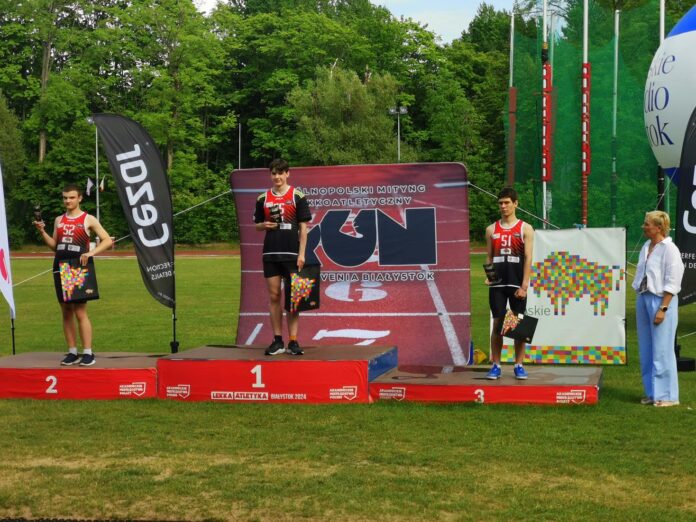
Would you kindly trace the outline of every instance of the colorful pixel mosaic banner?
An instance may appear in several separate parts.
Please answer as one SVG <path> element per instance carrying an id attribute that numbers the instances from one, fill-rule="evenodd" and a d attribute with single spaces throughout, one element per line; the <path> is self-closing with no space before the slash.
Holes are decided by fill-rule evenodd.
<path id="1" fill-rule="evenodd" d="M 627 282 L 625 272 L 625 228 L 595 228 L 550 231 L 540 230 L 535 231 L 533 261 L 526 313 L 539 319 L 532 346 L 528 344 L 525 359 L 531 363 L 588 364 L 626 364 L 625 321 L 625 295 Z M 510 362 L 514 359 L 510 340 L 506 339 L 502 360 Z"/>

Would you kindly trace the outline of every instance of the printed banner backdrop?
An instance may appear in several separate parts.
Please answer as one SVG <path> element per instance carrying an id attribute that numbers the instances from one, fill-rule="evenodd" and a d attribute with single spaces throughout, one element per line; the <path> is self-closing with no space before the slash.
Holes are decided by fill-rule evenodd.
<path id="1" fill-rule="evenodd" d="M 532 345 L 527 345 L 525 360 L 532 363 L 588 364 L 626 364 L 625 321 L 626 274 L 625 269 L 625 228 L 590 228 L 586 229 L 535 230 L 533 259 L 526 313 L 539 319 Z M 506 338 L 502 359 L 508 363 L 514 360 L 512 342 Z"/>
<path id="2" fill-rule="evenodd" d="M 15 308 L 10 260 L 10 254 L 8 238 L 3 181 L 1 167 L 0 169 L 0 290 L 5 298 L 10 308 L 11 319 L 16 319 Z"/>
<path id="3" fill-rule="evenodd" d="M 144 284 L 153 297 L 162 304 L 172 309 L 175 305 L 174 256 L 171 194 L 165 167 L 155 144 L 144 128 L 136 122 L 122 116 L 110 114 L 98 114 L 93 117 L 105 150 L 135 247 Z"/>
<path id="4" fill-rule="evenodd" d="M 696 110 L 695 108 L 688 123 L 684 138 L 679 171 L 685 175 L 680 176 L 678 196 L 678 206 L 676 224 L 676 243 L 680 250 L 685 267 L 684 276 L 682 282 L 682 289 L 679 295 L 679 304 L 684 305 L 696 301 L 696 201 L 693 196 L 696 188 Z"/>
<path id="5" fill-rule="evenodd" d="M 461 163 L 365 165 L 349 166 L 290 168 L 289 183 L 306 194 L 312 214 L 306 256 L 307 264 L 321 264 L 321 308 L 301 313 L 299 339 L 301 345 L 342 344 L 397 346 L 399 364 L 464 365 L 471 359 L 470 327 L 469 230 L 466 168 Z M 268 344 L 273 336 L 268 315 L 268 297 L 262 270 L 263 233 L 254 230 L 253 215 L 257 196 L 272 186 L 268 169 L 235 170 L 230 177 L 240 223 L 242 284 L 237 344 Z"/>

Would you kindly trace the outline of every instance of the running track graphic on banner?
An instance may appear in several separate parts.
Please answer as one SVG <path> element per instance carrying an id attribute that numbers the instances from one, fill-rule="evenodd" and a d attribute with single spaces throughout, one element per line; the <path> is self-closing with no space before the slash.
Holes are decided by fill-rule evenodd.
<path id="1" fill-rule="evenodd" d="M 299 339 L 302 345 L 332 344 L 394 345 L 399 348 L 399 364 L 464 365 L 470 360 L 470 291 L 467 174 L 464 165 L 456 163 L 372 165 L 291 168 L 288 182 L 305 193 L 312 213 L 306 256 L 308 264 L 321 263 L 321 309 L 301 313 Z M 268 169 L 235 170 L 230 177 L 240 223 L 242 282 L 237 344 L 264 344 L 272 340 L 268 311 L 267 293 L 261 265 L 263 234 L 254 229 L 253 215 L 256 198 L 271 185 Z"/>

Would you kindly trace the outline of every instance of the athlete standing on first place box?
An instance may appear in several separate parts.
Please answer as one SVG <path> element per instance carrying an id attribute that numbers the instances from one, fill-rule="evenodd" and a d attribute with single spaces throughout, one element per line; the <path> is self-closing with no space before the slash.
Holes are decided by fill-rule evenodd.
<path id="1" fill-rule="evenodd" d="M 489 285 L 489 302 L 493 320 L 490 345 L 491 349 L 490 359 L 493 365 L 486 378 L 493 380 L 500 378 L 502 371 L 500 364 L 503 341 L 500 333 L 508 302 L 511 310 L 516 313 L 525 313 L 527 290 L 529 286 L 532 258 L 534 232 L 532 226 L 515 217 L 518 204 L 518 196 L 514 189 L 507 187 L 501 190 L 498 196 L 498 204 L 502 218 L 486 228 L 487 263 L 493 263 L 499 281 Z M 517 379 L 527 379 L 528 375 L 523 366 L 525 346 L 525 341 L 515 339 L 515 361 L 514 374 Z"/>
<path id="2" fill-rule="evenodd" d="M 269 293 L 269 310 L 274 339 L 265 352 L 266 355 L 277 355 L 285 352 L 282 332 L 281 278 L 285 280 L 286 291 L 290 291 L 290 275 L 301 270 L 305 262 L 305 251 L 307 240 L 307 224 L 312 218 L 306 198 L 300 191 L 288 184 L 288 179 L 290 175 L 288 162 L 277 158 L 270 165 L 272 188 L 258 196 L 254 216 L 256 231 L 265 232 L 263 251 L 263 269 Z M 289 338 L 287 353 L 294 355 L 304 354 L 297 341 L 299 313 L 287 311 L 287 320 Z"/>

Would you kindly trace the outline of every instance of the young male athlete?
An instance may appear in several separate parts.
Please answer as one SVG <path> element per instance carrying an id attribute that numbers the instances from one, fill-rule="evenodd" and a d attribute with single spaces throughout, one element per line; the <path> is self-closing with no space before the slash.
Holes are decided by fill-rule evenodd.
<path id="1" fill-rule="evenodd" d="M 55 220 L 52 236 L 46 233 L 44 221 L 33 221 L 46 245 L 55 252 L 53 268 L 55 290 L 62 312 L 62 320 L 64 336 L 68 346 L 68 354 L 60 363 L 67 366 L 71 365 L 90 366 L 95 364 L 95 356 L 92 350 L 92 326 L 87 313 L 87 301 L 78 301 L 64 302 L 59 271 L 59 262 L 69 259 L 79 258 L 82 265 L 86 265 L 89 258 L 112 247 L 112 239 L 95 217 L 81 210 L 82 192 L 78 185 L 70 184 L 63 187 L 62 198 L 66 212 Z M 93 231 L 101 241 L 94 249 L 90 249 L 90 235 Z M 78 329 L 83 348 L 82 356 L 78 355 L 76 334 Z"/>
<path id="2" fill-rule="evenodd" d="M 285 280 L 286 289 L 289 289 L 291 274 L 297 272 L 303 268 L 305 261 L 305 251 L 307 239 L 307 224 L 311 219 L 310 209 L 303 193 L 288 184 L 290 174 L 288 162 L 282 159 L 276 159 L 270 165 L 272 187 L 258 196 L 254 216 L 256 231 L 265 232 L 263 248 L 263 269 L 269 295 L 269 310 L 274 339 L 265 352 L 266 355 L 276 355 L 286 352 L 282 332 L 281 279 Z M 299 313 L 287 311 L 287 323 L 289 338 L 287 353 L 294 355 L 304 355 L 297 341 Z"/>
<path id="3" fill-rule="evenodd" d="M 532 257 L 534 232 L 532 226 L 515 217 L 518 204 L 518 195 L 514 189 L 507 187 L 501 190 L 498 196 L 498 203 L 501 219 L 487 227 L 485 235 L 487 247 L 487 263 L 493 263 L 499 281 L 489 284 L 489 302 L 493 320 L 491 336 L 491 357 L 492 367 L 486 377 L 492 380 L 500 378 L 502 371 L 500 363 L 503 341 L 500 332 L 508 303 L 511 310 L 516 313 L 525 313 L 527 292 L 529 285 Z M 514 374 L 517 379 L 527 379 L 528 375 L 523 365 L 525 346 L 524 340 L 514 340 L 515 358 Z"/>

